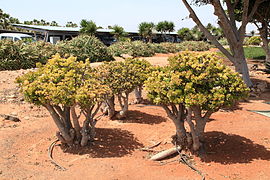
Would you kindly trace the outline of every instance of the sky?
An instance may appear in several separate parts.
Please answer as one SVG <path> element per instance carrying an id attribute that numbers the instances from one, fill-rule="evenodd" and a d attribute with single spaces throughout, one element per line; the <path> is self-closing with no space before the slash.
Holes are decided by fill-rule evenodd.
<path id="1" fill-rule="evenodd" d="M 30 0 L 0 0 L 0 8 L 5 12 L 18 19 L 22 22 L 28 20 L 39 19 L 37 20 L 43 19 L 50 22 L 55 20 L 59 25 L 64 26 L 69 20 L 78 24 L 83 19 L 92 20 L 99 26 L 106 28 L 109 26 L 118 25 L 123 27 L 127 31 L 138 31 L 138 25 L 142 22 L 152 22 L 157 23 L 165 20 L 174 22 L 176 31 L 184 27 L 192 28 L 196 24 L 189 18 L 187 18 L 189 14 L 181 0 L 106 0 Z M 210 23 L 217 26 L 216 21 L 217 22 L 216 18 L 213 14 L 213 8 L 209 4 L 208 6 L 198 7 L 193 6 L 198 16 L 204 24 Z M 251 31 L 255 27 L 248 27 L 247 32 Z"/>

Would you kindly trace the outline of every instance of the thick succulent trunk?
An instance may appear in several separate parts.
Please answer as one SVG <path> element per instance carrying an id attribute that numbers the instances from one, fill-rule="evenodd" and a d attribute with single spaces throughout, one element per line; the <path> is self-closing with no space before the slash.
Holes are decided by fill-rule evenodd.
<path id="1" fill-rule="evenodd" d="M 165 105 L 162 106 L 166 112 L 168 116 L 173 122 L 175 126 L 176 130 L 176 139 L 173 140 L 184 149 L 185 148 L 186 148 L 192 144 L 192 139 L 191 141 L 190 136 L 187 132 L 185 128 L 184 123 L 186 116 L 184 112 L 184 106 L 180 104 L 178 110 L 177 107 L 175 105 L 171 105 L 171 109 L 169 109 L 169 107 Z"/>
<path id="2" fill-rule="evenodd" d="M 82 137 L 80 132 L 81 130 L 81 128 L 79 122 L 79 118 L 76 113 L 75 108 L 75 106 L 74 106 L 72 107 L 71 108 L 71 114 L 72 118 L 75 131 L 76 135 L 76 138 L 78 141 L 81 140 L 81 136 Z"/>
<path id="3" fill-rule="evenodd" d="M 86 146 L 88 142 L 91 138 L 91 128 L 93 128 L 89 126 L 90 124 L 91 119 L 92 121 L 91 117 L 87 117 L 85 121 L 83 122 L 83 126 L 81 130 L 81 137 L 82 135 L 81 142 L 81 146 Z"/>
<path id="4" fill-rule="evenodd" d="M 121 94 L 119 94 L 117 95 L 119 103 L 121 108 L 120 112 L 117 113 L 116 116 L 117 119 L 122 119 L 126 118 L 126 117 L 128 110 L 128 103 L 129 93 L 126 92 L 125 95 Z"/>
<path id="5" fill-rule="evenodd" d="M 47 104 L 45 106 L 46 108 L 49 112 L 53 119 L 59 130 L 56 135 L 62 143 L 71 144 L 69 145 L 73 144 L 73 142 L 75 135 L 75 131 L 70 127 L 69 129 L 67 126 L 67 121 L 64 116 L 64 112 L 63 111 L 59 111 L 61 110 L 60 107 L 58 107 L 56 108 L 51 105 Z M 57 109 L 59 110 L 56 110 Z"/>
<path id="6" fill-rule="evenodd" d="M 201 111 L 202 111 L 200 107 L 196 106 L 190 107 L 186 109 L 184 105 L 180 103 L 177 109 L 176 105 L 172 104 L 170 109 L 166 104 L 162 106 L 166 112 L 168 116 L 173 122 L 176 128 L 176 137 L 175 141 L 183 148 L 188 148 L 192 150 L 193 152 L 197 152 L 201 148 L 203 140 L 204 131 L 206 123 L 213 111 L 207 111 L 202 117 Z M 184 124 L 185 120 L 186 121 L 189 127 L 190 132 L 187 131 Z M 194 119 L 196 123 L 195 125 L 193 119 Z"/>
<path id="7" fill-rule="evenodd" d="M 69 107 L 65 107 L 61 108 L 60 106 L 54 106 L 47 104 L 45 105 L 44 105 L 50 113 L 53 119 L 59 130 L 60 131 L 56 133 L 57 138 L 64 144 L 67 144 L 71 146 L 75 144 L 79 144 L 83 146 L 87 145 L 88 142 L 93 140 L 95 136 L 95 126 L 96 122 L 94 118 L 97 113 L 99 109 L 101 104 L 93 105 L 93 106 L 83 110 L 80 112 L 83 112 L 86 118 L 81 129 L 79 121 L 80 116 L 77 116 L 75 108 L 75 106 Z M 71 122 L 72 120 L 73 124 Z"/>
<path id="8" fill-rule="evenodd" d="M 199 136 L 197 130 L 196 132 L 197 128 L 196 130 L 194 124 L 192 121 L 192 110 L 193 109 L 189 108 L 187 110 L 187 115 L 186 120 L 189 126 L 191 135 L 192 137 L 192 150 L 194 151 L 198 151 L 200 147 Z"/>
<path id="9" fill-rule="evenodd" d="M 105 102 L 103 102 L 101 106 L 101 110 L 104 115 L 108 115 L 108 116 L 111 120 L 115 115 L 116 111 L 115 110 L 115 104 L 114 102 L 115 98 L 116 97 L 112 96 L 108 98 L 107 98 Z"/>
<path id="10" fill-rule="evenodd" d="M 143 87 L 141 86 L 139 86 L 134 89 L 135 99 L 134 103 L 137 104 L 141 103 L 143 100 L 142 95 L 142 91 Z"/>

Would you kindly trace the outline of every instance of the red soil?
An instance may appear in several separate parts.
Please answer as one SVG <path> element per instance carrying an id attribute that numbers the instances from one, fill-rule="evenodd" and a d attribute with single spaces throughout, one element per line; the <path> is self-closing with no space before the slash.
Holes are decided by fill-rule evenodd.
<path id="1" fill-rule="evenodd" d="M 153 162 L 148 159 L 154 153 L 142 151 L 142 147 L 151 146 L 156 143 L 163 142 L 153 150 L 158 151 L 172 147 L 171 137 L 175 132 L 173 124 L 167 117 L 163 109 L 157 106 L 140 104 L 136 105 L 131 105 L 128 119 L 121 121 L 112 121 L 105 118 L 100 119 L 97 124 L 97 137 L 93 145 L 82 149 L 66 149 L 56 146 L 53 153 L 54 159 L 69 170 L 61 171 L 48 160 L 47 149 L 51 142 L 56 139 L 55 135 L 56 129 L 51 118 L 44 108 L 35 107 L 23 101 L 17 91 L 14 81 L 15 77 L 26 71 L 0 71 L 0 114 L 9 114 L 17 115 L 21 122 L 13 122 L 0 118 L 0 179 L 100 179 L 164 179 L 173 180 L 202 179 L 197 173 L 178 161 L 170 162 L 172 160 L 177 160 L 178 156 L 162 161 L 167 163 Z M 270 105 L 264 103 L 270 100 L 269 91 L 264 89 L 265 92 L 247 102 L 240 103 L 232 110 L 223 110 L 213 114 L 206 128 L 206 154 L 201 157 L 193 157 L 192 164 L 204 174 L 207 179 L 221 180 L 226 179 L 259 179 L 263 180 L 270 179 L 270 118 L 248 111 L 249 110 L 270 110 Z M 269 83 L 268 76 L 259 71 L 252 71 L 253 79 L 259 82 Z M 166 56 L 160 55 L 158 57 L 148 58 L 152 64 L 166 64 Z"/>

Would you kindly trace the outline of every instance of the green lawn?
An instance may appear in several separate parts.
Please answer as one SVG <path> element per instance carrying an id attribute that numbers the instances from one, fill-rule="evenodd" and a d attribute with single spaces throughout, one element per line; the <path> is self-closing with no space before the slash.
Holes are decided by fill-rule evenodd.
<path id="1" fill-rule="evenodd" d="M 263 47 L 244 47 L 245 57 L 249 59 L 253 59 L 264 60 L 265 58 L 265 53 L 263 49 L 261 48 Z"/>
<path id="2" fill-rule="evenodd" d="M 263 47 L 244 47 L 245 57 L 249 59 L 262 60 L 266 59 L 265 58 L 265 53 L 263 49 L 261 48 Z M 218 54 L 224 57 L 226 57 L 220 52 L 218 52 Z"/>

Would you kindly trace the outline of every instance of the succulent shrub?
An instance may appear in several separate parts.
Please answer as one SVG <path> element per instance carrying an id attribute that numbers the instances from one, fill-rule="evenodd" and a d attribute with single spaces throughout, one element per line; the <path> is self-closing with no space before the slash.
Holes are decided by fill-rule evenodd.
<path id="1" fill-rule="evenodd" d="M 184 51 L 188 50 L 189 51 L 206 51 L 210 49 L 211 47 L 212 46 L 208 43 L 203 41 L 184 41 L 180 43 L 177 44 L 179 45 L 177 45 L 180 50 Z"/>
<path id="2" fill-rule="evenodd" d="M 174 122 L 176 129 L 176 141 L 184 148 L 189 148 L 197 152 L 200 148 L 206 123 L 211 115 L 222 107 L 231 105 L 242 98 L 247 96 L 249 90 L 243 82 L 239 74 L 222 64 L 215 54 L 184 51 L 173 57 L 169 58 L 169 66 L 156 68 L 156 70 L 152 72 L 145 84 L 149 99 L 153 102 L 162 106 L 165 110 L 169 118 Z M 186 122 L 189 126 L 190 131 L 189 133 L 183 123 Z"/>
<path id="3" fill-rule="evenodd" d="M 115 56 L 119 56 L 120 58 L 123 54 L 127 54 L 133 57 L 149 57 L 154 55 L 155 53 L 154 51 L 149 44 L 150 43 L 145 43 L 141 41 L 135 41 L 127 42 L 129 41 L 121 42 L 122 41 L 115 43 L 109 47 L 110 52 Z"/>
<path id="4" fill-rule="evenodd" d="M 90 59 L 90 62 L 96 62 L 109 61 L 113 60 L 113 56 L 109 53 L 108 49 L 99 39 L 94 36 L 84 34 L 76 37 L 69 41 L 64 41 L 60 42 L 57 44 L 58 50 L 61 56 L 67 57 L 72 55 L 73 56 L 77 57 L 78 62 L 79 61 L 83 61 L 88 58 Z"/>
<path id="5" fill-rule="evenodd" d="M 45 63 L 52 55 L 56 53 L 56 50 L 54 45 L 41 41 L 29 43 L 25 43 L 22 41 L 18 41 L 14 42 L 9 40 L 1 40 L 0 43 L 0 70 L 12 70 L 25 69 L 32 68 L 36 67 L 36 63 L 40 62 L 41 63 Z"/>
<path id="6" fill-rule="evenodd" d="M 16 79 L 17 83 L 18 83 L 22 93 L 27 101 L 36 105 L 42 105 L 49 111 L 55 123 L 59 130 L 56 135 L 61 142 L 70 145 L 75 144 L 85 145 L 94 138 L 95 132 L 95 122 L 94 118 L 97 113 L 102 102 L 110 92 L 109 88 L 101 83 L 96 76 L 97 75 L 90 66 L 90 63 L 87 59 L 85 63 L 81 61 L 77 61 L 75 57 L 61 58 L 58 54 L 51 58 L 46 65 L 42 65 L 35 71 L 30 72 Z M 79 106 L 81 111 L 86 116 L 84 121 L 80 126 L 79 118 L 75 110 L 75 106 Z"/>
<path id="7" fill-rule="evenodd" d="M 229 45 L 228 40 L 224 37 L 220 39 L 219 42 L 221 45 Z"/>
<path id="8" fill-rule="evenodd" d="M 105 63 L 97 67 L 97 73 L 100 74 L 99 76 L 103 82 L 105 84 L 110 87 L 111 91 L 112 91 L 113 95 L 106 100 L 106 108 L 105 112 L 107 112 L 109 117 L 112 118 L 117 117 L 115 118 L 120 119 L 125 118 L 128 110 L 128 105 L 129 95 L 134 89 L 138 87 L 142 87 L 143 83 L 147 78 L 151 70 L 151 64 L 145 60 L 135 59 L 127 59 L 123 61 Z M 120 112 L 116 113 L 115 108 L 115 97 L 116 97 L 121 108 Z"/>
<path id="9" fill-rule="evenodd" d="M 261 42 L 262 44 L 262 41 L 260 37 L 258 36 L 253 36 L 249 38 L 248 38 L 246 42 L 247 45 L 260 45 Z"/>

